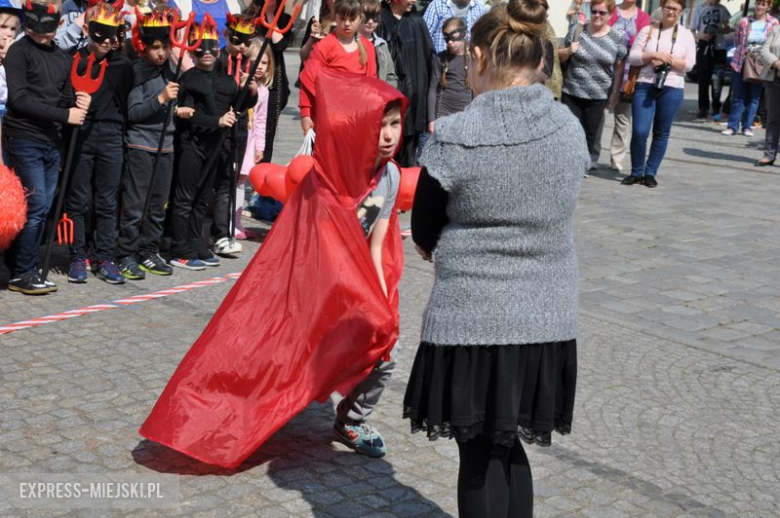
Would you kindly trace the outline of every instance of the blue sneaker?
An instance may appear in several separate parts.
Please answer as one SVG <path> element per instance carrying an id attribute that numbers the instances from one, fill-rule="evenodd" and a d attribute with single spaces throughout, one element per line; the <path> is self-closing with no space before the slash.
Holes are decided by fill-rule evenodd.
<path id="1" fill-rule="evenodd" d="M 220 265 L 220 258 L 213 254 L 211 254 L 211 256 L 207 258 L 199 258 L 200 261 L 206 266 L 215 267 Z"/>
<path id="2" fill-rule="evenodd" d="M 69 268 L 68 278 L 68 282 L 75 283 L 87 283 L 87 263 L 86 258 L 82 257 L 77 257 L 71 261 Z"/>
<path id="3" fill-rule="evenodd" d="M 98 261 L 96 276 L 102 280 L 110 284 L 125 284 L 125 278 L 121 273 L 116 265 L 112 261 L 104 260 Z"/>
<path id="4" fill-rule="evenodd" d="M 357 425 L 350 425 L 342 423 L 337 418 L 333 428 L 333 433 L 336 440 L 344 444 L 357 452 L 372 458 L 382 458 L 386 453 L 386 446 L 380 434 L 371 426 L 365 423 L 361 423 Z"/>
<path id="5" fill-rule="evenodd" d="M 170 265 L 176 267 L 189 270 L 196 271 L 205 270 L 206 266 L 204 262 L 199 259 L 173 258 L 170 261 Z"/>

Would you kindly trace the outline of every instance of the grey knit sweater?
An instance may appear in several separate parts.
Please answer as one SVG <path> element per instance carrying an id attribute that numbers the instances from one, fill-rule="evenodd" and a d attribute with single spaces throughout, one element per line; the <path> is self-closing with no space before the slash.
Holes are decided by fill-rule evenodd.
<path id="1" fill-rule="evenodd" d="M 578 296 L 578 267 L 573 237 L 572 221 L 581 181 L 590 161 L 584 134 L 579 122 L 565 106 L 555 102 L 550 91 L 541 85 L 487 92 L 478 96 L 464 112 L 440 119 L 434 136 L 425 147 L 421 162 L 448 193 L 447 215 L 450 222 L 443 230 L 435 252 L 435 284 L 424 316 L 422 340 L 439 345 L 496 345 L 553 342 L 576 338 L 577 332 Z"/>

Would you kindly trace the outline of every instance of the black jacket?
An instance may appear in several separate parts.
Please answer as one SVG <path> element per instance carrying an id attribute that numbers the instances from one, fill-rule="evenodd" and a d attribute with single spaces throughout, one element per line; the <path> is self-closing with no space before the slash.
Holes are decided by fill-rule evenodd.
<path id="1" fill-rule="evenodd" d="M 129 93 L 134 84 L 134 75 L 132 62 L 127 57 L 116 51 L 110 51 L 105 57 L 108 63 L 104 79 L 98 91 L 92 94 L 92 99 L 87 117 L 87 122 L 112 122 L 124 124 L 127 112 L 127 101 Z M 79 74 L 85 74 L 89 52 L 86 47 L 77 51 L 81 56 L 79 67 Z M 93 66 L 92 75 L 93 79 L 99 75 L 101 61 L 96 60 Z"/>
<path id="2" fill-rule="evenodd" d="M 25 36 L 11 46 L 3 63 L 6 70 L 8 92 L 7 113 L 3 120 L 3 130 L 4 136 L 46 143 L 60 147 L 62 142 L 62 126 L 68 122 L 69 108 L 74 107 L 74 94 L 69 78 L 72 58 L 53 44 L 47 45 L 38 45 L 29 36 Z"/>

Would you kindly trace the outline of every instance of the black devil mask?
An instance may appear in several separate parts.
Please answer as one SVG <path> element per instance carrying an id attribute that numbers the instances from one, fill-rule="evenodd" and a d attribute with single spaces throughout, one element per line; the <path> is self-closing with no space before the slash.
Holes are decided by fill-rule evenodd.
<path id="1" fill-rule="evenodd" d="M 456 29 L 449 32 L 443 32 L 443 34 L 445 41 L 449 42 L 451 41 L 456 42 L 465 40 L 467 36 L 467 31 L 463 29 Z"/>
<path id="2" fill-rule="evenodd" d="M 119 31 L 118 27 L 107 25 L 94 21 L 90 21 L 88 24 L 88 31 L 90 39 L 97 43 L 102 43 L 107 39 L 111 41 L 116 40 Z"/>
<path id="3" fill-rule="evenodd" d="M 230 42 L 235 45 L 240 45 L 242 44 L 249 45 L 251 40 L 254 36 L 254 34 L 247 34 L 228 28 L 227 30 L 227 34 Z"/>
<path id="4" fill-rule="evenodd" d="M 61 14 L 54 4 L 49 4 L 45 5 L 34 3 L 28 0 L 23 4 L 24 18 L 26 28 L 37 34 L 48 34 L 56 32 L 60 22 Z"/>
<path id="5" fill-rule="evenodd" d="M 217 56 L 219 52 L 219 44 L 218 40 L 208 39 L 204 38 L 198 48 L 194 50 L 194 54 L 198 57 L 202 57 L 206 54 L 210 54 L 213 56 Z"/>

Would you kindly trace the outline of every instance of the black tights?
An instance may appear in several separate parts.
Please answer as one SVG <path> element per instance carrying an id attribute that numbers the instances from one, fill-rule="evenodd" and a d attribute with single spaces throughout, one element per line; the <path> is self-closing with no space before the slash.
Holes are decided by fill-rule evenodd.
<path id="1" fill-rule="evenodd" d="M 491 440 L 481 435 L 466 442 L 458 442 L 460 458 L 460 466 L 458 480 L 458 509 L 460 518 L 531 518 L 533 513 L 533 483 L 528 459 L 520 442 L 517 438 L 512 448 L 494 446 Z"/>

